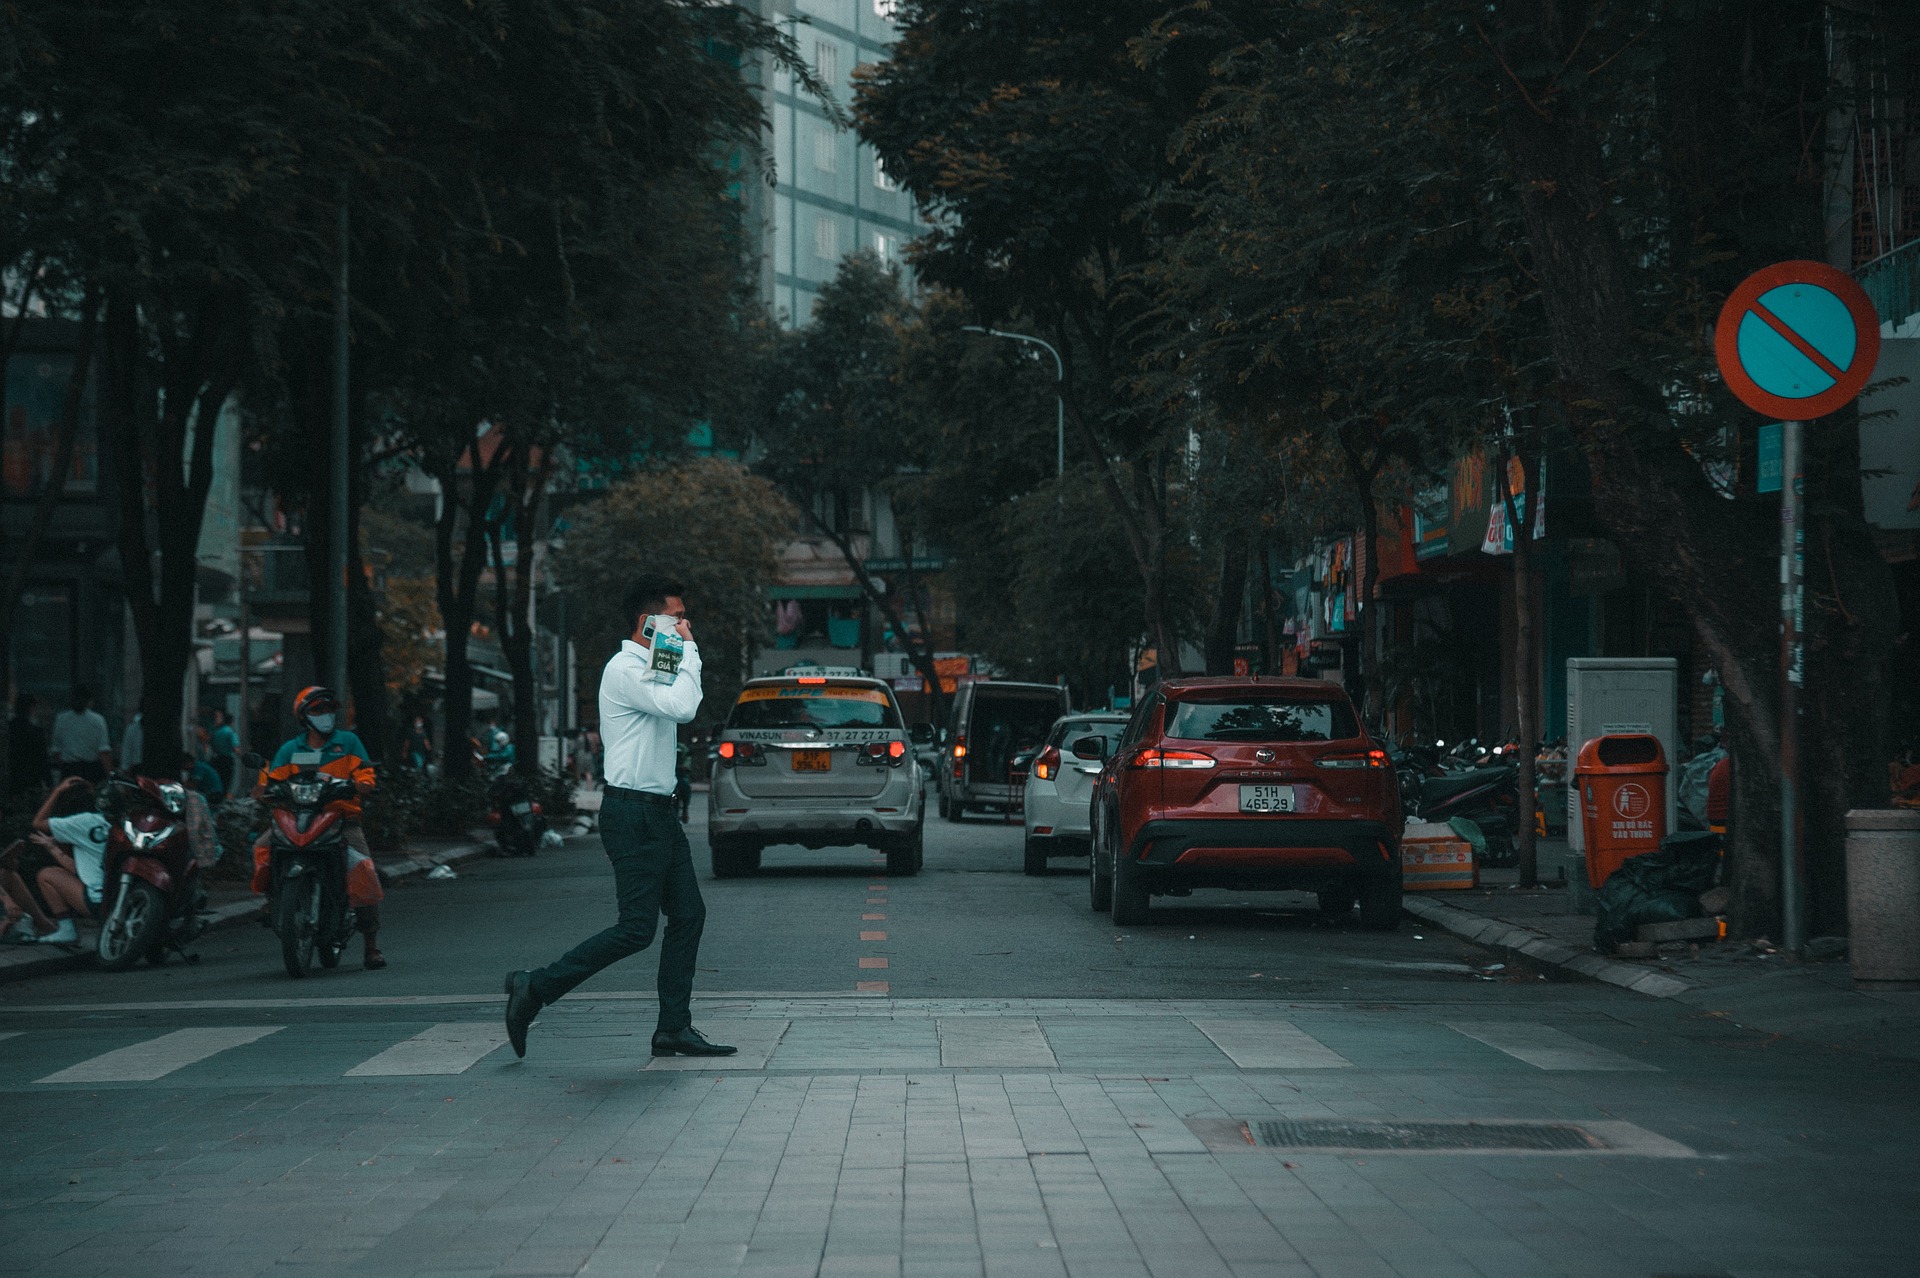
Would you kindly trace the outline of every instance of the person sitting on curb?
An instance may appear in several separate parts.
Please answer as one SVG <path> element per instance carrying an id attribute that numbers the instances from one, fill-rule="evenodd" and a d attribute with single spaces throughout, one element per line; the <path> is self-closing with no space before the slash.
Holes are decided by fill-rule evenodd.
<path id="1" fill-rule="evenodd" d="M 318 753 L 320 772 L 351 780 L 361 797 L 376 788 L 376 776 L 363 744 L 354 732 L 337 726 L 340 703 L 326 687 L 310 686 L 299 693 L 292 708 L 304 731 L 282 744 L 269 765 L 260 769 L 253 795 L 261 798 L 268 783 L 299 771 L 293 759 L 299 753 Z M 383 891 L 355 801 L 341 827 L 348 847 L 347 894 L 364 940 L 364 967 L 371 971 L 386 967 L 388 962 L 377 945 Z M 264 830 L 254 848 L 255 866 L 252 887 L 256 894 L 266 895 L 270 876 L 268 839 Z"/>
<path id="2" fill-rule="evenodd" d="M 50 792 L 32 819 L 30 838 L 8 849 L 0 886 L 32 919 L 36 934 L 32 939 L 43 944 L 77 944 L 77 917 L 95 917 L 101 904 L 104 885 L 104 855 L 111 823 L 98 811 L 94 785 L 79 777 L 68 777 Z"/>

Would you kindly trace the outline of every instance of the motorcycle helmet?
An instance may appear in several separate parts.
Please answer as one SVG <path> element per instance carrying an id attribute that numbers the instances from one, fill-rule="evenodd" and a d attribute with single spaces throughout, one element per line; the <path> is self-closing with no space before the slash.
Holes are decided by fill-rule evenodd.
<path id="1" fill-rule="evenodd" d="M 505 730 L 497 730 L 493 733 L 492 740 L 492 744 L 496 749 L 503 748 L 510 743 L 510 736 Z"/>
<path id="2" fill-rule="evenodd" d="M 313 716 L 336 716 L 341 706 L 338 699 L 330 689 L 319 685 L 313 685 L 304 689 L 296 696 L 293 706 L 294 717 L 304 725 L 311 727 Z"/>

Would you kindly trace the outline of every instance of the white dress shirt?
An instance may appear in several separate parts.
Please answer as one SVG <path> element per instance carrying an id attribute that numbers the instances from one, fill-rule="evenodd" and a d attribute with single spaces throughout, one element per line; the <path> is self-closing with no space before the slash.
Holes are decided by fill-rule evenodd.
<path id="1" fill-rule="evenodd" d="M 628 639 L 606 665 L 599 687 L 598 702 L 606 784 L 671 797 L 676 787 L 677 725 L 693 720 L 701 702 L 701 662 L 696 643 L 688 639 L 677 675 L 671 684 L 656 682 L 651 667 L 651 649 Z"/>

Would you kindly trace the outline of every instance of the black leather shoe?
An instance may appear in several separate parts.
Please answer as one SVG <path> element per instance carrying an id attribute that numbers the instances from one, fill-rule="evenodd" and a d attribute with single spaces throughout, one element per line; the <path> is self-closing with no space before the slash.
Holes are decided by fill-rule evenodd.
<path id="1" fill-rule="evenodd" d="M 532 992 L 530 981 L 531 971 L 522 970 L 508 973 L 505 983 L 505 992 L 508 996 L 505 1011 L 505 1021 L 510 1043 L 517 1057 L 525 1058 L 527 1031 L 542 1006 L 541 1000 Z"/>
<path id="2" fill-rule="evenodd" d="M 681 1031 L 673 1033 L 656 1033 L 652 1039 L 652 1055 L 656 1057 L 679 1055 L 701 1057 L 718 1057 L 734 1055 L 738 1049 L 733 1046 L 716 1044 L 709 1041 L 694 1028 L 689 1027 Z"/>

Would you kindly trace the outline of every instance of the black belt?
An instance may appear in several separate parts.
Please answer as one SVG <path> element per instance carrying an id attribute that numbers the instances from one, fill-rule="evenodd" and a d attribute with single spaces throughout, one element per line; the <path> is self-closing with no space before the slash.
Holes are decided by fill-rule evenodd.
<path id="1" fill-rule="evenodd" d="M 616 786 L 609 784 L 604 787 L 604 795 L 640 801 L 665 806 L 673 806 L 675 802 L 673 796 Z"/>

